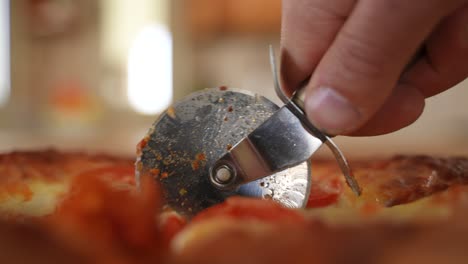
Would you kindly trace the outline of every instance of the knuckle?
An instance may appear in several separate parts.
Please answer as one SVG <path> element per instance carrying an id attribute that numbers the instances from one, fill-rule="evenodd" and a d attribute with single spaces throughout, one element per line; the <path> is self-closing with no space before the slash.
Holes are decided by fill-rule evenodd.
<path id="1" fill-rule="evenodd" d="M 332 2 L 334 1 L 327 2 L 329 1 L 320 1 L 316 2 L 312 1 L 308 1 L 310 6 L 308 7 L 310 12 L 314 14 L 314 16 L 318 19 L 345 21 L 349 15 L 349 13 L 352 7 L 351 3 L 354 1 L 343 1 L 343 3 L 349 2 L 346 4 L 337 5 Z"/>
<path id="2" fill-rule="evenodd" d="M 372 43 L 371 38 L 363 38 L 355 34 L 343 30 L 341 37 L 342 37 L 341 41 L 345 44 L 338 49 L 338 59 L 343 70 L 349 74 L 348 79 L 353 80 L 357 78 L 376 79 L 383 77 L 385 70 L 384 66 L 387 60 L 385 52 L 377 47 L 379 46 Z"/>
<path id="3" fill-rule="evenodd" d="M 404 0 L 379 0 L 375 2 L 378 2 L 381 6 L 381 7 L 388 11 L 388 12 L 397 14 L 399 13 L 411 15 L 412 14 L 443 14 L 459 5 L 463 4 L 467 0 L 410 0 L 412 1 Z M 374 0 L 368 0 L 371 1 L 376 1 Z"/>

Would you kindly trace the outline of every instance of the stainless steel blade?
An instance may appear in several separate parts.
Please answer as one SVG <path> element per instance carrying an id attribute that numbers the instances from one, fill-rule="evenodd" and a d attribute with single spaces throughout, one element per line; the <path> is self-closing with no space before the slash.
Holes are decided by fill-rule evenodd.
<path id="1" fill-rule="evenodd" d="M 229 196 L 238 195 L 266 198 L 275 200 L 286 206 L 293 207 L 300 207 L 305 206 L 309 193 L 311 179 L 310 162 L 303 162 L 283 171 L 279 171 L 268 177 L 228 190 L 220 190 L 211 183 L 209 170 L 215 162 L 231 149 L 238 142 L 243 139 L 280 109 L 273 103 L 262 96 L 243 91 L 221 88 L 206 90 L 192 94 L 178 102 L 161 115 L 147 135 L 147 144 L 143 148 L 137 161 L 138 175 L 149 173 L 161 183 L 165 199 L 168 206 L 189 217 L 206 208 L 223 201 Z"/>

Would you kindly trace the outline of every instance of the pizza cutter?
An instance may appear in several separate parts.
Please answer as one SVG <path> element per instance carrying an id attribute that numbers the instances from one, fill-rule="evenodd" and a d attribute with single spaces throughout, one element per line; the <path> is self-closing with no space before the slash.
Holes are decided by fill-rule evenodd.
<path id="1" fill-rule="evenodd" d="M 278 81 L 275 57 L 270 46 L 270 59 L 274 76 L 276 93 L 285 104 L 281 108 L 263 96 L 246 91 L 222 87 L 205 90 L 191 94 L 167 109 L 155 122 L 146 137 L 146 143 L 142 148 L 137 161 L 137 183 L 142 174 L 149 174 L 162 184 L 163 193 L 167 206 L 188 217 L 192 216 L 206 208 L 219 203 L 234 195 L 248 196 L 274 200 L 287 207 L 300 208 L 305 206 L 310 192 L 312 169 L 310 157 L 323 144 L 327 145 L 333 152 L 351 189 L 359 195 L 361 190 L 354 178 L 343 154 L 328 136 L 317 129 L 307 119 L 303 111 L 304 91 L 300 90 L 290 99 L 283 93 Z"/>

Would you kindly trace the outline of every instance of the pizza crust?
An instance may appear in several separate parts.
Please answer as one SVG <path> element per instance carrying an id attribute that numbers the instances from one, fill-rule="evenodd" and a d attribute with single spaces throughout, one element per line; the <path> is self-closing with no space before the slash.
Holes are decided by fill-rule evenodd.
<path id="1" fill-rule="evenodd" d="M 363 197 L 356 198 L 345 185 L 339 170 L 332 161 L 313 161 L 314 172 L 313 183 L 315 187 L 312 206 L 304 211 L 284 208 L 270 201 L 241 198 L 231 198 L 221 205 L 207 209 L 188 223 L 173 212 L 163 212 L 158 188 L 152 180 L 143 180 L 142 189 L 135 186 L 133 160 L 103 155 L 49 151 L 19 152 L 0 155 L 0 234 L 0 245 L 17 240 L 9 245 L 11 254 L 0 253 L 0 259 L 23 259 L 20 252 L 35 252 L 33 248 L 56 248 L 56 252 L 34 255 L 37 262 L 52 263 L 60 258 L 83 259 L 83 263 L 213 263 L 311 263 L 341 263 L 345 262 L 374 263 L 429 263 L 444 260 L 463 263 L 468 262 L 463 245 L 468 244 L 468 225 L 466 221 L 468 209 L 468 187 L 467 183 L 468 163 L 466 158 L 439 158 L 424 156 L 401 156 L 385 160 L 352 162 L 355 174 L 363 189 Z M 24 230 L 24 224 L 32 228 L 32 239 L 19 231 L 17 236 L 12 230 Z M 1 226 L 13 226 L 13 229 L 2 229 Z"/>

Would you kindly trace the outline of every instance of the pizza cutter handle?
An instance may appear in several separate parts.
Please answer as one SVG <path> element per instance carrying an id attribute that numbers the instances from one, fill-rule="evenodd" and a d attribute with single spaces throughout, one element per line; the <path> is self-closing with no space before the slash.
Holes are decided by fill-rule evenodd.
<path id="1" fill-rule="evenodd" d="M 276 59 L 273 48 L 270 44 L 269 50 L 271 70 L 272 70 L 274 82 L 274 87 L 277 95 L 286 105 L 301 121 L 307 128 L 309 132 L 319 139 L 330 148 L 336 159 L 345 178 L 347 183 L 356 195 L 361 195 L 361 189 L 354 177 L 351 169 L 347 160 L 342 152 L 338 147 L 331 139 L 332 136 L 327 135 L 315 127 L 307 118 L 304 111 L 305 89 L 301 88 L 295 92 L 292 98 L 289 98 L 281 87 L 278 75 Z"/>
<path id="2" fill-rule="evenodd" d="M 232 189 L 238 186 L 273 174 L 298 165 L 309 159 L 317 149 L 321 146 L 323 141 L 315 136 L 307 130 L 299 119 L 292 113 L 288 107 L 283 106 L 264 122 L 235 145 L 224 155 L 218 160 L 210 170 L 211 183 L 215 185 L 218 189 Z"/>

